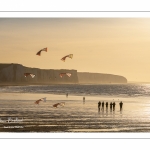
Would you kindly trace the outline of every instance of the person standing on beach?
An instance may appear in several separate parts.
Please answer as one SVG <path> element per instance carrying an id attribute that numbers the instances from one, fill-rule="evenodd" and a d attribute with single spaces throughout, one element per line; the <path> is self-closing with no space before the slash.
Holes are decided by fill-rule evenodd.
<path id="1" fill-rule="evenodd" d="M 120 111 L 122 111 L 122 107 L 123 105 L 122 101 L 119 103 L 120 107 Z"/>
<path id="2" fill-rule="evenodd" d="M 68 93 L 66 93 L 66 97 L 68 97 Z"/>
<path id="3" fill-rule="evenodd" d="M 98 110 L 100 111 L 101 102 L 99 100 L 98 105 Z"/>
<path id="4" fill-rule="evenodd" d="M 104 110 L 104 100 L 102 103 L 102 110 Z"/>
<path id="5" fill-rule="evenodd" d="M 110 111 L 112 111 L 112 101 L 110 104 Z"/>
<path id="6" fill-rule="evenodd" d="M 114 101 L 112 105 L 113 105 L 113 112 L 115 109 L 115 105 L 116 105 Z"/>
<path id="7" fill-rule="evenodd" d="M 83 104 L 85 104 L 85 97 L 83 97 Z"/>
<path id="8" fill-rule="evenodd" d="M 108 110 L 108 102 L 106 102 L 106 110 Z"/>
<path id="9" fill-rule="evenodd" d="M 98 103 L 98 107 L 100 108 L 101 104 L 100 100 Z"/>

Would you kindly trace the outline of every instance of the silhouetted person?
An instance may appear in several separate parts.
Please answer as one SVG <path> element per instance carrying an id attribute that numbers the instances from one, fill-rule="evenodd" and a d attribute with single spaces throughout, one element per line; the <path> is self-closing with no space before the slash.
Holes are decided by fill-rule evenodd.
<path id="1" fill-rule="evenodd" d="M 101 104 L 100 100 L 98 103 L 98 108 L 100 108 Z"/>
<path id="2" fill-rule="evenodd" d="M 108 110 L 108 102 L 106 102 L 106 110 Z"/>
<path id="3" fill-rule="evenodd" d="M 83 97 L 83 105 L 85 102 L 85 97 Z"/>
<path id="4" fill-rule="evenodd" d="M 66 97 L 68 97 L 68 93 L 66 93 Z"/>
<path id="5" fill-rule="evenodd" d="M 112 105 L 113 105 L 113 112 L 115 109 L 115 105 L 116 105 L 114 101 Z"/>
<path id="6" fill-rule="evenodd" d="M 102 110 L 104 110 L 104 100 L 102 103 Z"/>
<path id="7" fill-rule="evenodd" d="M 98 105 L 98 110 L 100 111 L 101 102 L 99 100 Z"/>
<path id="8" fill-rule="evenodd" d="M 122 101 L 119 103 L 120 107 L 120 111 L 122 111 L 122 107 L 123 105 Z"/>
<path id="9" fill-rule="evenodd" d="M 112 111 L 112 105 L 113 105 L 111 101 L 110 106 L 110 111 Z"/>

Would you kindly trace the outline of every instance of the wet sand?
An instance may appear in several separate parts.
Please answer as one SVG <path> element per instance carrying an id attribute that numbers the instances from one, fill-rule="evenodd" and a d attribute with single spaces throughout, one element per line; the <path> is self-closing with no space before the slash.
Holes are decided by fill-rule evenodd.
<path id="1" fill-rule="evenodd" d="M 85 105 L 83 102 L 83 96 L 69 95 L 68 98 L 64 95 L 42 94 L 18 93 L 0 93 L 0 132 L 60 132 L 64 133 L 65 132 L 111 132 L 149 132 L 150 130 L 149 124 L 150 120 L 149 113 L 150 115 L 150 102 L 148 98 L 115 98 L 107 96 L 99 97 L 101 96 L 85 96 Z M 113 98 L 116 103 L 115 111 L 111 111 L 108 105 L 108 111 L 105 106 L 103 111 L 101 108 L 99 113 L 98 109 L 98 101 L 103 101 L 108 103 L 113 102 Z M 35 101 L 44 97 L 48 97 L 46 103 L 42 102 L 38 105 L 33 104 Z M 54 103 L 65 102 L 65 106 L 63 107 L 54 108 L 53 105 Z M 119 103 L 121 101 L 123 101 L 123 110 L 120 112 Z"/>

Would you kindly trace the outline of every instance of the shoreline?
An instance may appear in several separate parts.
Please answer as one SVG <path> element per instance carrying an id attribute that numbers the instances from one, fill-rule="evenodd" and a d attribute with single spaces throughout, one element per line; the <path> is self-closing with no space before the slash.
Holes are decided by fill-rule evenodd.
<path id="1" fill-rule="evenodd" d="M 10 117 L 15 120 L 17 116 L 19 119 L 23 118 L 23 122 L 9 122 L 11 123 L 6 122 L 0 124 L 0 132 L 25 132 L 32 133 L 36 132 L 36 133 L 40 132 L 45 133 L 47 132 L 52 133 L 87 133 L 107 133 L 111 132 L 115 133 L 124 132 L 150 132 L 149 122 L 150 122 L 149 116 L 149 112 L 150 102 L 146 100 L 141 103 L 141 99 L 134 98 L 126 99 L 128 98 L 115 99 L 114 100 L 116 103 L 116 107 L 115 111 L 111 111 L 109 107 L 106 111 L 106 105 L 103 112 L 102 108 L 99 113 L 97 107 L 98 101 L 111 102 L 113 101 L 112 97 L 105 97 L 87 96 L 86 99 L 85 104 L 83 104 L 83 97 L 75 95 L 69 95 L 68 98 L 64 95 L 51 94 L 31 93 L 0 93 L 0 102 L 1 106 L 0 115 L 1 120 L 5 120 Z M 46 103 L 42 103 L 39 105 L 35 105 L 34 101 L 43 97 L 47 97 Z M 65 102 L 65 106 L 57 108 L 51 107 L 56 103 L 61 102 Z M 124 104 L 122 113 L 120 112 L 119 105 L 120 100 L 122 100 Z"/>
<path id="2" fill-rule="evenodd" d="M 10 100 L 12 98 L 16 98 L 16 100 L 18 96 L 24 97 L 24 99 L 22 99 L 22 100 L 26 99 L 24 100 L 31 100 L 30 97 L 37 98 L 42 97 L 46 97 L 50 99 L 48 100 L 63 100 L 61 99 L 66 100 L 79 100 L 83 101 L 83 97 L 85 97 L 87 101 L 88 100 L 92 100 L 90 99 L 94 100 L 107 99 L 112 99 L 112 96 L 108 96 L 96 95 L 81 95 L 69 94 L 68 98 L 67 99 L 66 94 L 59 94 L 55 93 L 57 94 L 41 93 L 30 93 L 14 92 L 0 92 L 0 100 L 2 100 L 4 98 L 8 98 Z M 118 101 L 118 98 L 117 99 Z"/>
<path id="3" fill-rule="evenodd" d="M 130 85 L 137 84 L 150 84 L 149 82 L 130 82 L 126 83 L 96 83 L 98 84 L 94 83 L 53 83 L 51 84 L 47 83 L 49 84 L 45 83 L 32 83 L 34 84 L 21 83 L 17 84 L 19 83 L 10 84 L 8 83 L 4 84 L 0 83 L 0 87 L 7 86 L 48 86 L 63 85 L 128 85 L 132 84 Z"/>

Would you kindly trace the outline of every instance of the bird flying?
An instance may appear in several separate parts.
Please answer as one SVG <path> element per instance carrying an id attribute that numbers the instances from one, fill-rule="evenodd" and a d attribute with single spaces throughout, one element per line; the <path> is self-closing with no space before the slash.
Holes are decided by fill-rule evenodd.
<path id="1" fill-rule="evenodd" d="M 47 48 L 48 47 L 44 48 L 37 52 L 37 53 L 35 54 L 40 56 L 42 51 L 43 51 L 47 52 Z"/>
<path id="2" fill-rule="evenodd" d="M 35 77 L 35 74 L 29 73 L 24 73 L 24 75 L 25 77 L 30 76 L 33 78 Z"/>
<path id="3" fill-rule="evenodd" d="M 71 75 L 71 73 L 60 73 L 59 75 L 61 78 L 65 75 L 67 75 L 69 78 Z"/>
<path id="4" fill-rule="evenodd" d="M 46 102 L 46 97 L 44 98 L 42 98 L 36 101 L 35 100 L 35 104 L 39 104 L 41 101 Z"/>
<path id="5" fill-rule="evenodd" d="M 52 106 L 56 108 L 60 105 L 61 106 L 63 106 L 65 105 L 65 102 L 60 102 L 62 103 L 57 103 Z"/>
<path id="6" fill-rule="evenodd" d="M 67 57 L 72 59 L 73 58 L 73 54 L 69 54 L 69 55 L 64 56 L 61 60 L 65 62 L 65 60 Z"/>

